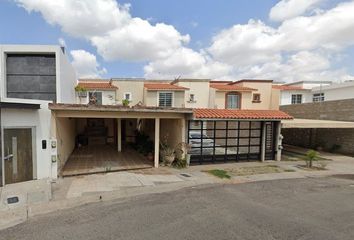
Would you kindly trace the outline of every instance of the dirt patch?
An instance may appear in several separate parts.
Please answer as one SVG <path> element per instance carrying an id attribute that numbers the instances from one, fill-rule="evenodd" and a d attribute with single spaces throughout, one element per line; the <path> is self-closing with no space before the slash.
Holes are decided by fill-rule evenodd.
<path id="1" fill-rule="evenodd" d="M 338 174 L 336 175 L 332 175 L 331 177 L 342 179 L 349 180 L 354 180 L 354 174 Z"/>

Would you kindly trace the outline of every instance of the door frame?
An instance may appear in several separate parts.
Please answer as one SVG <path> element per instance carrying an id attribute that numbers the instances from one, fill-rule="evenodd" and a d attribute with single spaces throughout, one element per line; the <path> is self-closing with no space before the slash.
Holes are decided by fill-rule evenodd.
<path id="1" fill-rule="evenodd" d="M 5 165 L 4 156 L 5 158 L 4 149 L 4 131 L 7 129 L 31 129 L 32 139 L 32 161 L 33 171 L 32 176 L 33 174 L 33 180 L 36 180 L 37 178 L 37 152 L 36 145 L 37 147 L 36 140 L 36 127 L 34 126 L 2 126 L 1 129 L 1 141 L 2 157 L 1 155 L 2 161 L 2 186 L 6 185 L 5 184 Z"/>

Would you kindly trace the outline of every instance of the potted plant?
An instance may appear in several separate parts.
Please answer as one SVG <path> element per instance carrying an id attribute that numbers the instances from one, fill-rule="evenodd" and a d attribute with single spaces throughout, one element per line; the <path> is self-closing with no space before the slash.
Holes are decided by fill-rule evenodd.
<path id="1" fill-rule="evenodd" d="M 191 148 L 190 144 L 184 142 L 180 142 L 176 147 L 176 151 L 175 151 L 178 159 L 183 159 L 187 162 L 186 163 L 188 167 L 190 163 L 190 154 L 188 153 Z"/>
<path id="2" fill-rule="evenodd" d="M 161 150 L 161 154 L 163 161 L 166 166 L 171 166 L 173 162 L 175 159 L 175 153 L 174 149 L 167 147 Z"/>
<path id="3" fill-rule="evenodd" d="M 86 97 L 87 96 L 87 92 L 86 88 L 85 88 L 81 86 L 77 85 L 75 88 L 75 90 L 80 98 L 82 97 Z"/>
<path id="4" fill-rule="evenodd" d="M 130 102 L 128 99 L 124 99 L 123 98 L 122 103 L 124 107 L 128 107 Z"/>

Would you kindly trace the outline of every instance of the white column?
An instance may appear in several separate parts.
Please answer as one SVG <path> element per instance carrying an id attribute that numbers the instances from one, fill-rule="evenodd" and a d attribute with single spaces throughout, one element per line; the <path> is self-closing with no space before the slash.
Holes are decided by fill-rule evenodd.
<path id="1" fill-rule="evenodd" d="M 265 122 L 261 122 L 262 128 L 262 132 L 261 147 L 261 161 L 263 162 L 265 161 L 265 157 L 266 143 L 266 131 Z"/>
<path id="2" fill-rule="evenodd" d="M 117 138 L 118 152 L 121 152 L 122 150 L 122 124 L 121 119 L 117 119 Z"/>
<path id="3" fill-rule="evenodd" d="M 154 167 L 157 168 L 159 167 L 159 150 L 160 134 L 160 120 L 161 119 L 157 118 L 155 120 L 155 140 L 154 157 Z"/>
<path id="4" fill-rule="evenodd" d="M 181 122 L 181 127 L 182 131 L 181 136 L 181 142 L 187 142 L 186 135 L 186 121 L 184 118 L 180 120 Z"/>
<path id="5" fill-rule="evenodd" d="M 281 134 L 281 127 L 282 125 L 280 121 L 276 123 L 276 144 L 275 144 L 277 152 L 276 156 L 276 160 L 279 161 L 281 161 L 282 145 L 282 138 L 283 138 Z"/>

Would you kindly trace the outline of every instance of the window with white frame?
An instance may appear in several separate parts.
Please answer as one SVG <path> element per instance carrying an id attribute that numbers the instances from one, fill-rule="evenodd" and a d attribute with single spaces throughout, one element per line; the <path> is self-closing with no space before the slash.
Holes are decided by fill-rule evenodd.
<path id="1" fill-rule="evenodd" d="M 292 94 L 291 103 L 292 104 L 301 104 L 302 102 L 302 94 Z"/>
<path id="2" fill-rule="evenodd" d="M 132 101 L 132 94 L 129 92 L 125 92 L 124 95 L 123 99 L 124 97 L 124 100 Z"/>
<path id="3" fill-rule="evenodd" d="M 172 107 L 173 103 L 173 93 L 171 92 L 159 92 L 158 99 L 158 105 L 161 107 Z"/>
<path id="4" fill-rule="evenodd" d="M 313 102 L 323 102 L 324 100 L 324 93 L 315 93 L 317 94 L 313 94 Z"/>

